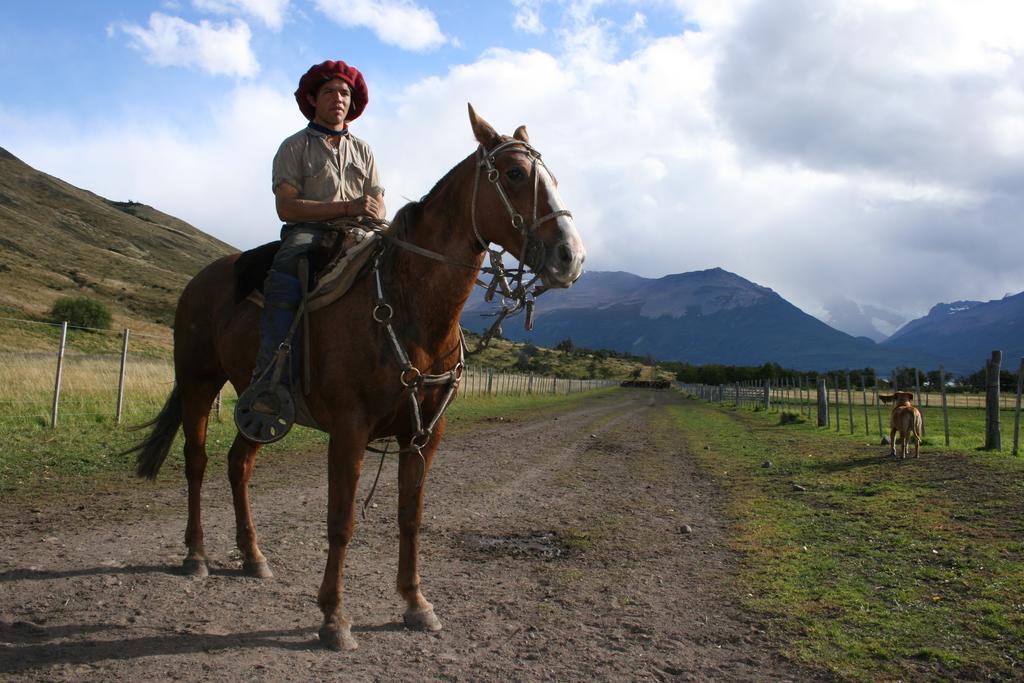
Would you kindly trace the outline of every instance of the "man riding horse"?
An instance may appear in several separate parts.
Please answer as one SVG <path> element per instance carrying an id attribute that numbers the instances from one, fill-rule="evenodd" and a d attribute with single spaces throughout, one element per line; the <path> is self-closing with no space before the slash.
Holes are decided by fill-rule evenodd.
<path id="1" fill-rule="evenodd" d="M 350 134 L 348 124 L 362 113 L 368 103 L 368 89 L 360 71 L 342 61 L 329 60 L 313 66 L 303 75 L 294 94 L 299 109 L 309 122 L 307 126 L 283 141 L 273 161 L 272 180 L 278 217 L 285 223 L 281 231 L 281 244 L 264 283 L 264 305 L 260 320 L 260 344 L 251 384 L 240 400 L 251 404 L 253 411 L 276 416 L 281 410 L 275 393 L 265 380 L 282 344 L 288 335 L 302 297 L 298 268 L 299 261 L 307 255 L 320 234 L 327 229 L 323 222 L 339 219 L 365 217 L 382 220 L 386 214 L 381 183 L 372 151 L 368 143 Z"/>

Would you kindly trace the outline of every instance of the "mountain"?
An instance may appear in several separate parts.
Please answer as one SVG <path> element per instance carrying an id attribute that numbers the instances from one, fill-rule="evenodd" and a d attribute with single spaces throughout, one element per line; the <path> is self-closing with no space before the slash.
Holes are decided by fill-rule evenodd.
<path id="1" fill-rule="evenodd" d="M 178 295 L 187 280 L 210 261 L 236 250 L 182 221 L 141 203 L 111 201 L 34 169 L 0 147 L 0 311 L 9 316 L 44 315 L 60 295 L 85 295 L 108 304 L 115 315 L 170 325 Z"/>
<path id="2" fill-rule="evenodd" d="M 959 373 L 971 373 L 983 367 L 992 350 L 998 349 L 1003 352 L 1004 369 L 1015 371 L 1024 353 L 1024 292 L 987 302 L 965 301 L 937 304 L 925 316 L 907 323 L 882 343 L 883 347 L 910 353 L 925 353 L 943 360 L 948 371 Z"/>
<path id="3" fill-rule="evenodd" d="M 880 347 L 870 339 L 847 335 L 808 315 L 770 289 L 718 268 L 672 275 L 652 280 L 625 272 L 588 272 L 570 289 L 550 292 L 538 299 L 534 332 L 526 333 L 518 319 L 508 320 L 503 326 L 504 337 L 529 341 L 541 346 L 551 346 L 568 337 L 578 346 L 597 349 L 608 349 L 697 364 L 714 363 L 757 366 L 771 361 L 800 370 L 871 366 L 883 371 L 906 363 L 904 349 Z M 463 316 L 464 325 L 475 332 L 486 328 L 491 320 L 480 315 L 494 310 L 494 305 L 485 303 L 478 292 L 470 299 Z"/>

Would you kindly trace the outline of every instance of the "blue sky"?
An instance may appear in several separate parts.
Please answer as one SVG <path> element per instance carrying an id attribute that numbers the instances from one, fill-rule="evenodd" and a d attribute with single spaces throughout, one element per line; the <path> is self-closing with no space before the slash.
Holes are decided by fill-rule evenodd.
<path id="1" fill-rule="evenodd" d="M 3 3 L 0 10 L 0 145 L 33 166 L 111 199 L 144 201 L 244 249 L 274 238 L 277 228 L 270 188 L 270 162 L 280 140 L 304 124 L 291 96 L 298 78 L 311 63 L 339 57 L 363 69 L 371 89 L 371 105 L 352 130 L 374 147 L 394 212 L 406 197 L 418 197 L 474 147 L 464 108 L 468 100 L 503 133 L 524 122 L 553 170 L 588 248 L 590 270 L 626 270 L 649 277 L 719 266 L 774 289 L 803 309 L 852 333 L 884 333 L 940 301 L 996 298 L 1023 290 L 1024 202 L 1024 7 L 1017 2 L 936 0 L 491 0 L 487 2 L 411 0 L 98 0 L 90 2 Z"/>

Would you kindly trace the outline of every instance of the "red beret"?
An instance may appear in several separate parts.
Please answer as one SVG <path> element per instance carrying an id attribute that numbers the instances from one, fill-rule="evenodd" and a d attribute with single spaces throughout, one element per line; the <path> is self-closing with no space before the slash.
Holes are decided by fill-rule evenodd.
<path id="1" fill-rule="evenodd" d="M 301 77 L 298 88 L 294 94 L 301 112 L 309 121 L 315 117 L 315 107 L 308 102 L 307 95 L 315 97 L 316 93 L 323 84 L 330 80 L 340 79 L 348 83 L 352 91 L 352 97 L 350 107 L 345 120 L 350 121 L 356 119 L 363 111 L 368 101 L 368 91 L 364 78 L 358 69 L 348 65 L 343 61 L 328 60 L 320 64 L 313 66 Z"/>

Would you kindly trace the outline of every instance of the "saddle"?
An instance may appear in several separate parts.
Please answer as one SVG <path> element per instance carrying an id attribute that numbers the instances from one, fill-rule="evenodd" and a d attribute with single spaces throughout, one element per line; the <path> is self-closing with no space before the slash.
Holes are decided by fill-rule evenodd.
<path id="1" fill-rule="evenodd" d="M 303 286 L 303 300 L 288 336 L 279 351 L 268 379 L 262 379 L 240 396 L 235 412 L 236 424 L 245 437 L 259 443 L 270 443 L 284 437 L 295 422 L 309 427 L 320 428 L 311 414 L 304 398 L 310 387 L 310 362 L 308 324 L 308 313 L 324 307 L 342 297 L 365 271 L 383 238 L 382 223 L 348 219 L 313 225 L 323 229 L 304 260 L 300 261 L 299 276 Z M 247 299 L 260 307 L 264 306 L 263 284 L 281 242 L 275 241 L 245 252 L 234 263 L 235 295 L 236 304 Z M 275 415 L 254 410 L 253 402 L 268 399 L 277 407 Z M 299 381 L 281 382 L 284 372 L 293 378 L 302 378 L 302 391 L 298 391 Z M 301 349 L 300 353 L 292 353 L 291 349 Z"/>
<path id="2" fill-rule="evenodd" d="M 308 312 L 317 310 L 341 298 L 365 271 L 372 255 L 383 238 L 381 229 L 382 223 L 352 219 L 309 224 L 323 230 L 311 247 L 308 257 L 309 266 L 306 286 L 308 297 L 305 309 Z M 258 306 L 263 307 L 263 283 L 282 242 L 277 240 L 243 252 L 234 263 L 235 303 L 248 299 Z"/>

